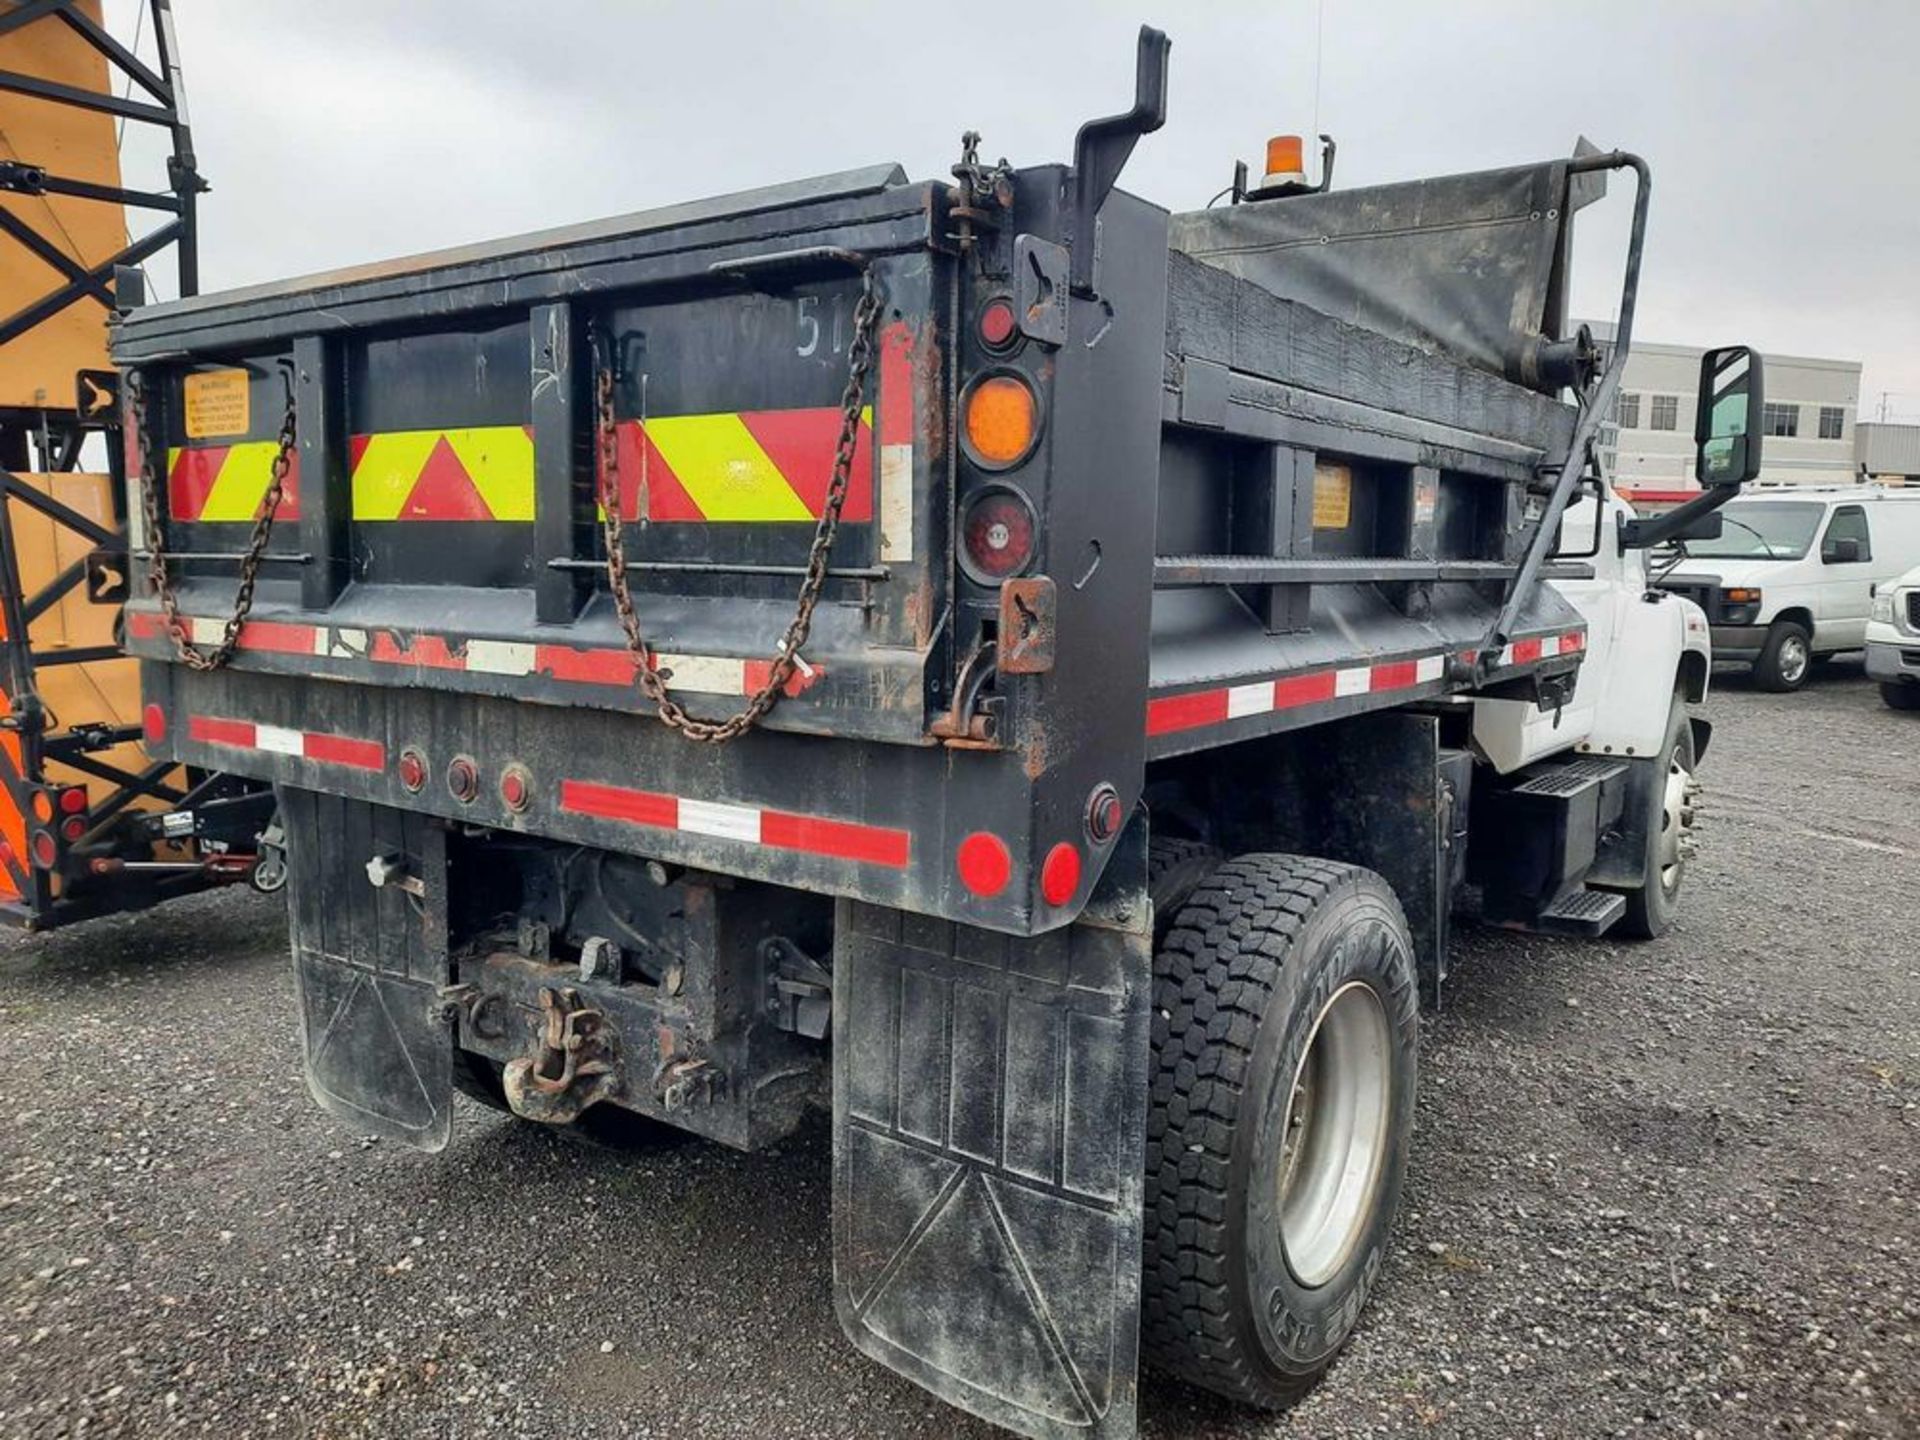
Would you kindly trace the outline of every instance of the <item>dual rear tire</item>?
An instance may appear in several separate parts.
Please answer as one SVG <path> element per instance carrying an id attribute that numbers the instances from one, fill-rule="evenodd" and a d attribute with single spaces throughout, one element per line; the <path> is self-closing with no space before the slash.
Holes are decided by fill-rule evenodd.
<path id="1" fill-rule="evenodd" d="M 1314 1385 L 1351 1334 L 1381 1269 L 1404 1174 L 1415 1097 L 1418 994 L 1411 938 L 1399 903 L 1382 877 L 1361 867 L 1288 855 L 1256 853 L 1220 864 L 1192 885 L 1167 924 L 1156 954 L 1153 1065 L 1148 1126 L 1142 1337 L 1143 1357 L 1169 1373 L 1243 1403 L 1272 1409 L 1292 1404 Z"/>

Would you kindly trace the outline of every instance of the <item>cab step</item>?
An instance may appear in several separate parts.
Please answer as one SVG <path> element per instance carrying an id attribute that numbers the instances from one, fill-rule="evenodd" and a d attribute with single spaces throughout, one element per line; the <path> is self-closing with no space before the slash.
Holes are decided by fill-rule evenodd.
<path id="1" fill-rule="evenodd" d="M 1534 928 L 1544 933 L 1596 937 L 1608 931 L 1626 912 L 1626 897 L 1617 892 L 1585 888 L 1571 890 L 1540 912 Z"/>

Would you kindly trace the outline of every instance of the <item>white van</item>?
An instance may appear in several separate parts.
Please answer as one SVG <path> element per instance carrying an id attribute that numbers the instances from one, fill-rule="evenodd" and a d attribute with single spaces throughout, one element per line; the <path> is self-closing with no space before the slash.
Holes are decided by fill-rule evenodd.
<path id="1" fill-rule="evenodd" d="M 1891 581 L 1920 562 L 1920 489 L 1904 490 L 1871 485 L 1812 486 L 1753 486 L 1723 508 L 1720 538 L 1686 542 L 1686 558 L 1658 583 L 1696 602 L 1708 614 L 1715 660 L 1750 661 L 1757 684 L 1769 691 L 1791 691 L 1803 685 L 1814 663 L 1838 652 L 1863 649 L 1876 584 Z"/>
<path id="2" fill-rule="evenodd" d="M 1878 681 L 1886 705 L 1898 710 L 1920 710 L 1920 566 L 1876 587 L 1866 636 L 1866 669 L 1869 676 Z"/>

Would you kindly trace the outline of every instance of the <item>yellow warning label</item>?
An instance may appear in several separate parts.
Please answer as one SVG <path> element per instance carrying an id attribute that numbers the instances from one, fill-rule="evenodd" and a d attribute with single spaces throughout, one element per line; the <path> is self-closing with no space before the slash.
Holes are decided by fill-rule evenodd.
<path id="1" fill-rule="evenodd" d="M 234 369 L 190 374 L 184 380 L 184 427 L 187 438 L 198 438 L 243 435 L 249 431 L 249 376 L 245 370 Z"/>
<path id="2" fill-rule="evenodd" d="M 1312 521 L 1314 528 L 1343 529 L 1349 525 L 1350 517 L 1352 476 L 1349 466 L 1316 462 L 1314 477 L 1314 491 Z"/>

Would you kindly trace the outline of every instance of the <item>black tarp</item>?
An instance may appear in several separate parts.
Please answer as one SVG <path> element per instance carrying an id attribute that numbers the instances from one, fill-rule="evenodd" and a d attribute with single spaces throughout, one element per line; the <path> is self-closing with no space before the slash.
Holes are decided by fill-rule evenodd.
<path id="1" fill-rule="evenodd" d="M 1530 352 L 1543 337 L 1559 338 L 1564 319 L 1568 211 L 1599 196 L 1595 177 L 1578 176 L 1571 208 L 1566 161 L 1256 202 L 1177 215 L 1172 219 L 1172 247 L 1338 319 L 1444 354 L 1491 373 L 1526 384 Z"/>

